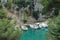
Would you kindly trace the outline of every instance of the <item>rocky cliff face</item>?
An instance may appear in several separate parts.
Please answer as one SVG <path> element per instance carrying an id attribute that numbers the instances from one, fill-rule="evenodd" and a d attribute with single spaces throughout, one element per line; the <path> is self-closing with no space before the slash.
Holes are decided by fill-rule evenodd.
<path id="1" fill-rule="evenodd" d="M 5 3 L 9 0 L 1 0 L 1 3 Z"/>

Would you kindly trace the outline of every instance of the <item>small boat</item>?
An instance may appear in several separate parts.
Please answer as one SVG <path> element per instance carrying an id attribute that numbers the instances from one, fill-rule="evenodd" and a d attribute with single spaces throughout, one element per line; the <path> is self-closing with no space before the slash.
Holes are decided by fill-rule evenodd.
<path id="1" fill-rule="evenodd" d="M 21 26 L 21 29 L 23 30 L 27 30 L 29 29 L 25 26 Z"/>
<path id="2" fill-rule="evenodd" d="M 38 27 L 39 28 L 43 28 L 41 23 L 36 23 L 36 24 Z"/>
<path id="3" fill-rule="evenodd" d="M 34 29 L 37 29 L 40 28 L 36 25 L 35 24 Z"/>
<path id="4" fill-rule="evenodd" d="M 38 29 L 39 28 L 39 24 L 41 23 L 35 23 L 35 28 Z"/>
<path id="5" fill-rule="evenodd" d="M 45 23 L 41 23 L 41 25 L 42 27 L 47 28 L 49 26 Z"/>
<path id="6" fill-rule="evenodd" d="M 30 24 L 30 27 L 33 28 L 34 28 L 34 26 Z"/>
<path id="7" fill-rule="evenodd" d="M 34 24 L 35 25 L 30 25 L 30 27 L 34 29 L 38 29 L 38 26 Z"/>
<path id="8" fill-rule="evenodd" d="M 42 28 L 42 26 L 43 25 L 39 24 L 39 28 Z"/>

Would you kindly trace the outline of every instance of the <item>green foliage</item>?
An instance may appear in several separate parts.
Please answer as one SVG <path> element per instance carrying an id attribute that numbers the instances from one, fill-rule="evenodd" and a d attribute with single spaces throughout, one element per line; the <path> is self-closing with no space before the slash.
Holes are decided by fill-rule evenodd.
<path id="1" fill-rule="evenodd" d="M 40 0 L 40 2 L 45 8 L 47 6 L 48 2 L 47 0 Z"/>
<path id="2" fill-rule="evenodd" d="M 10 20 L 6 19 L 0 19 L 0 40 L 4 39 L 5 40 L 18 40 L 18 39 L 20 36 L 21 31 L 18 30 L 20 29 L 16 30 L 14 29 L 14 25 L 10 23 Z M 17 36 L 17 34 L 18 34 L 18 35 Z"/>
<path id="3" fill-rule="evenodd" d="M 48 20 L 49 21 L 48 24 L 49 33 L 48 34 L 48 40 L 60 40 L 60 15 L 56 17 Z"/>
<path id="4" fill-rule="evenodd" d="M 14 0 L 17 5 L 21 0 Z"/>
<path id="5" fill-rule="evenodd" d="M 38 2 L 42 4 L 44 7 L 42 13 L 43 14 L 50 14 L 48 13 L 52 11 L 51 10 L 53 7 L 60 8 L 60 1 L 58 0 L 39 0 Z"/>
<path id="6" fill-rule="evenodd" d="M 6 18 L 7 16 L 7 12 L 2 9 L 0 9 L 0 19 Z"/>
<path id="7" fill-rule="evenodd" d="M 28 20 L 28 16 L 26 12 L 24 12 L 23 20 L 25 24 Z"/>
<path id="8" fill-rule="evenodd" d="M 50 11 L 51 7 L 52 9 L 53 0 L 44 0 L 46 1 L 42 0 L 41 3 L 44 7 L 43 10 L 43 12 L 41 13 L 45 14 Z"/>
<path id="9" fill-rule="evenodd" d="M 6 2 L 6 7 L 9 8 L 11 8 L 12 4 L 12 0 L 8 0 L 7 4 Z"/>
<path id="10" fill-rule="evenodd" d="M 0 9 L 2 9 L 2 5 L 0 3 Z"/>
<path id="11" fill-rule="evenodd" d="M 26 0 L 15 0 L 15 2 L 14 3 L 20 8 L 28 6 L 27 5 L 25 1 Z"/>
<path id="12" fill-rule="evenodd" d="M 6 18 L 7 15 L 5 11 L 4 10 L 0 10 L 0 17 L 4 17 L 2 18 L 0 18 L 0 40 L 19 40 L 21 32 L 22 32 L 20 29 L 20 28 L 15 29 L 15 28 L 16 25 L 10 21 L 13 21 L 8 19 L 9 18 Z M 15 21 L 14 20 L 14 22 L 15 22 Z"/>

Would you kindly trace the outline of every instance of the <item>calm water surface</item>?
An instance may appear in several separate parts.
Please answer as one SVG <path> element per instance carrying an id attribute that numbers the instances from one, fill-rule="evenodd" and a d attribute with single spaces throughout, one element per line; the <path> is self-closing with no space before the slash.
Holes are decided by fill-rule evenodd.
<path id="1" fill-rule="evenodd" d="M 46 35 L 48 31 L 49 30 L 44 28 L 35 30 L 30 28 L 28 31 L 24 31 L 20 38 L 20 40 L 46 40 Z"/>

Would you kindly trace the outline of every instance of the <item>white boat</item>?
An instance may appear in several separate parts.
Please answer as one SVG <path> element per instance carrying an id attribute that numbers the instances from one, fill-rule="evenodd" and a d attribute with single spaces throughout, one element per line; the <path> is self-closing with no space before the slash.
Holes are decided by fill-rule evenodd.
<path id="1" fill-rule="evenodd" d="M 35 28 L 38 29 L 39 28 L 39 24 L 41 23 L 35 23 Z"/>
<path id="2" fill-rule="evenodd" d="M 35 24 L 34 29 L 37 29 L 40 28 L 36 25 Z"/>
<path id="3" fill-rule="evenodd" d="M 48 27 L 47 23 L 43 22 L 44 23 L 36 23 L 36 25 L 40 28 L 44 28 Z"/>
<path id="4" fill-rule="evenodd" d="M 42 28 L 42 26 L 43 25 L 39 24 L 39 28 Z"/>
<path id="5" fill-rule="evenodd" d="M 38 26 L 34 24 L 35 25 L 30 25 L 31 28 L 36 29 L 38 28 Z"/>
<path id="6" fill-rule="evenodd" d="M 41 23 L 41 26 L 45 28 L 49 26 L 45 23 Z"/>
<path id="7" fill-rule="evenodd" d="M 30 27 L 33 28 L 34 28 L 34 26 L 30 24 Z"/>
<path id="8" fill-rule="evenodd" d="M 35 24 L 39 27 L 37 28 L 43 28 L 44 25 L 41 23 L 37 23 Z"/>
<path id="9" fill-rule="evenodd" d="M 21 29 L 23 30 L 27 30 L 29 29 L 25 26 L 21 26 Z"/>

